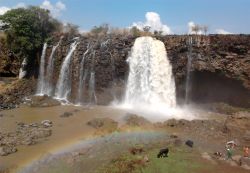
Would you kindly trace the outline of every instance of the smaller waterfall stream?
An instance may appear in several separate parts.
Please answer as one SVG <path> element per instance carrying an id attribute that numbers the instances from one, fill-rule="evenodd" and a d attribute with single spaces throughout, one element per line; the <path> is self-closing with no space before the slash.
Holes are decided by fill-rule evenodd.
<path id="1" fill-rule="evenodd" d="M 36 94 L 39 95 L 43 94 L 44 93 L 45 81 L 45 58 L 47 46 L 47 42 L 46 44 L 45 42 L 43 48 L 40 62 L 39 75 L 37 89 Z"/>
<path id="2" fill-rule="evenodd" d="M 79 105 L 83 104 L 84 100 L 83 99 L 83 94 L 85 89 L 86 79 L 88 74 L 88 70 L 86 68 L 84 71 L 84 67 L 85 59 L 88 53 L 90 52 L 91 48 L 91 47 L 89 43 L 87 49 L 84 53 L 80 64 L 80 74 L 79 79 L 78 94 L 78 101 L 77 101 Z"/>
<path id="3" fill-rule="evenodd" d="M 188 50 L 189 48 L 188 55 L 187 70 L 186 75 L 187 73 L 186 77 L 185 92 L 185 104 L 189 104 L 190 99 L 189 96 L 190 98 L 191 86 L 191 81 L 190 83 L 191 77 L 191 73 L 190 75 L 192 64 L 192 58 L 193 60 L 192 53 L 192 46 L 193 42 L 192 37 L 189 37 L 188 42 Z"/>
<path id="4" fill-rule="evenodd" d="M 45 81 L 46 79 L 46 86 L 45 84 L 44 94 L 46 94 L 50 96 L 52 96 L 54 91 L 53 85 L 53 81 L 51 80 L 53 80 L 54 64 L 54 55 L 57 49 L 60 44 L 61 40 L 56 44 L 58 45 L 54 46 L 53 46 L 51 54 L 49 58 L 48 63 L 46 70 L 46 76 Z"/>
<path id="5" fill-rule="evenodd" d="M 64 100 L 68 101 L 68 97 L 71 91 L 71 78 L 70 67 L 71 59 L 72 55 L 76 48 L 78 44 L 78 42 L 76 41 L 71 44 L 70 49 L 67 55 L 64 60 L 60 71 L 59 78 L 57 83 L 55 96 L 57 99 Z"/>
<path id="6" fill-rule="evenodd" d="M 91 69 L 89 83 L 89 89 L 88 87 L 89 93 L 89 103 L 92 104 L 96 104 L 97 102 L 97 100 L 95 92 L 95 70 L 94 72 L 95 64 L 95 51 L 94 51 L 92 56 Z"/>

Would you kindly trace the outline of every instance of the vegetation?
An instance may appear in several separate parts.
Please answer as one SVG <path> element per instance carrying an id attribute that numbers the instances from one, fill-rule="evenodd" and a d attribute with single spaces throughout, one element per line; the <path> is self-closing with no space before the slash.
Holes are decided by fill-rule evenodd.
<path id="1" fill-rule="evenodd" d="M 196 152 L 191 151 L 184 147 L 179 148 L 171 147 L 171 152 L 167 158 L 157 158 L 156 155 L 160 149 L 153 149 L 145 153 L 138 154 L 134 155 L 129 153 L 126 153 L 117 158 L 112 161 L 109 165 L 105 166 L 96 172 L 113 173 L 150 173 L 154 172 L 161 173 L 173 173 L 194 172 L 192 173 L 198 172 L 201 168 L 205 169 L 209 169 L 204 163 L 200 162 L 199 153 L 194 153 Z M 143 162 L 143 158 L 146 154 L 149 158 L 149 162 Z"/>
<path id="2" fill-rule="evenodd" d="M 37 7 L 31 6 L 27 8 L 19 8 L 8 11 L 3 15 L 0 15 L 0 30 L 6 34 L 6 40 L 8 48 L 19 58 L 20 64 L 24 58 L 27 58 L 29 64 L 33 64 L 35 61 L 36 53 L 40 51 L 44 42 L 55 32 L 59 30 L 62 26 L 60 22 L 50 16 L 50 11 Z"/>
<path id="3" fill-rule="evenodd" d="M 199 25 L 197 24 L 195 25 L 191 28 L 192 30 L 196 35 L 201 32 L 202 33 L 204 33 L 206 35 L 208 31 L 208 26 L 206 25 Z"/>

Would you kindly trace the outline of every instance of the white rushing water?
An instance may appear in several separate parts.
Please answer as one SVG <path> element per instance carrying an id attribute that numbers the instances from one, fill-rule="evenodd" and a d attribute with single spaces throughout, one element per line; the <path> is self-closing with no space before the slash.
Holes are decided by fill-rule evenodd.
<path id="1" fill-rule="evenodd" d="M 97 102 L 97 100 L 95 92 L 95 72 L 91 72 L 90 74 L 89 85 L 89 100 L 90 98 L 89 103 L 92 104 L 96 104 Z"/>
<path id="2" fill-rule="evenodd" d="M 151 37 L 141 37 L 136 39 L 130 56 L 127 60 L 129 64 L 129 74 L 127 83 L 124 103 L 123 105 L 129 108 L 148 108 L 152 109 L 167 108 L 175 108 L 176 102 L 175 84 L 172 73 L 172 67 L 168 59 L 167 54 L 164 43 Z"/>
<path id="3" fill-rule="evenodd" d="M 45 83 L 45 58 L 47 46 L 47 43 L 44 43 L 41 57 L 39 70 L 39 74 L 37 88 L 36 94 L 38 95 L 42 95 L 44 93 Z"/>
<path id="4" fill-rule="evenodd" d="M 61 40 L 56 44 L 58 45 L 53 46 L 52 51 L 49 58 L 47 68 L 46 67 L 46 72 L 45 83 L 43 91 L 44 91 L 43 94 L 48 94 L 46 95 L 52 96 L 53 94 L 54 86 L 53 88 L 53 83 L 52 79 L 53 81 L 54 65 L 54 55 L 57 49 L 60 44 Z"/>
<path id="5" fill-rule="evenodd" d="M 19 79 L 23 79 L 27 74 L 27 73 L 26 69 L 25 69 L 28 63 L 28 62 L 27 58 L 24 58 L 22 62 L 21 67 L 19 71 Z"/>
<path id="6" fill-rule="evenodd" d="M 71 78 L 70 67 L 71 59 L 72 55 L 76 48 L 78 43 L 77 41 L 76 41 L 71 44 L 70 49 L 67 55 L 64 60 L 60 71 L 59 78 L 57 83 L 55 96 L 57 99 L 64 100 L 68 101 L 68 97 L 71 92 Z"/>

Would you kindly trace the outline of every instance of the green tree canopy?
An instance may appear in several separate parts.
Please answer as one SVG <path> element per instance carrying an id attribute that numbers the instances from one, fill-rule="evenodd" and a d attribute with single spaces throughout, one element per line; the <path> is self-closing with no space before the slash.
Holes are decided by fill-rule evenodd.
<path id="1" fill-rule="evenodd" d="M 0 30 L 4 31 L 7 36 L 7 44 L 10 50 L 16 54 L 20 57 L 20 61 L 26 57 L 29 62 L 34 62 L 35 54 L 41 49 L 44 42 L 50 37 L 52 33 L 58 30 L 62 26 L 60 22 L 50 16 L 50 12 L 48 10 L 42 9 L 38 7 L 31 6 L 27 8 L 21 8 L 13 9 L 8 11 L 4 14 L 0 16 Z"/>

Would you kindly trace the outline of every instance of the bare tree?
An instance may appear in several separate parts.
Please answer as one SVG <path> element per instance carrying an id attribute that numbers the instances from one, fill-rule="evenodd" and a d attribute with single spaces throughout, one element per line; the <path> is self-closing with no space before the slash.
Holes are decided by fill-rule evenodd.
<path id="1" fill-rule="evenodd" d="M 204 25 L 203 28 L 204 34 L 207 35 L 208 30 L 208 26 L 206 25 Z"/>
<path id="2" fill-rule="evenodd" d="M 146 32 L 150 32 L 151 27 L 149 26 L 145 26 L 144 28 L 143 26 L 143 31 Z"/>

